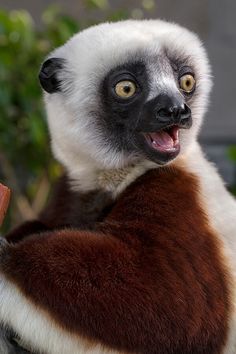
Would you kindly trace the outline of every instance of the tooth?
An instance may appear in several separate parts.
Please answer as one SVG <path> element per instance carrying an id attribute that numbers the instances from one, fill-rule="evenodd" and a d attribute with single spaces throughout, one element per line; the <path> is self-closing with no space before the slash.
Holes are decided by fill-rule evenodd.
<path id="1" fill-rule="evenodd" d="M 176 137 L 177 142 L 179 139 L 179 130 L 177 130 Z"/>

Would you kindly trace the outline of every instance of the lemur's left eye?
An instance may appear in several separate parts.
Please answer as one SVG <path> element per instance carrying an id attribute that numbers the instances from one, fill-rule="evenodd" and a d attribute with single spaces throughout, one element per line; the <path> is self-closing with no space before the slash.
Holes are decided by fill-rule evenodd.
<path id="1" fill-rule="evenodd" d="M 190 74 L 184 74 L 180 79 L 180 80 L 179 84 L 181 89 L 187 93 L 191 93 L 194 89 L 196 84 L 195 78 Z"/>
<path id="2" fill-rule="evenodd" d="M 123 80 L 123 81 L 118 82 L 115 87 L 115 92 L 120 98 L 124 98 L 124 99 L 132 97 L 136 92 L 137 88 L 135 83 L 132 81 L 127 80 Z"/>

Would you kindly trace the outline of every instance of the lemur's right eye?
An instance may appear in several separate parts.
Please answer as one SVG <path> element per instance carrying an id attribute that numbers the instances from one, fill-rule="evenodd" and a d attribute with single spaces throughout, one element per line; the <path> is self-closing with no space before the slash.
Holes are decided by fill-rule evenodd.
<path id="1" fill-rule="evenodd" d="M 184 92 L 189 93 L 193 92 L 195 88 L 196 82 L 194 76 L 191 74 L 184 74 L 180 79 L 180 83 L 179 81 L 180 87 Z"/>
<path id="2" fill-rule="evenodd" d="M 136 84 L 132 81 L 128 80 L 124 80 L 119 82 L 115 85 L 115 91 L 116 95 L 120 97 L 125 99 L 130 98 L 136 93 L 137 88 Z"/>

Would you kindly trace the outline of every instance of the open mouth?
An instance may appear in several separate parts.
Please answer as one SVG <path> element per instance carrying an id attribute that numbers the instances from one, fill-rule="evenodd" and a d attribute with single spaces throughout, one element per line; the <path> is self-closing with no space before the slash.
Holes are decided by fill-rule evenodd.
<path id="1" fill-rule="evenodd" d="M 144 133 L 146 140 L 151 148 L 160 152 L 174 154 L 179 152 L 180 150 L 179 133 L 180 127 L 177 125 L 174 125 L 167 127 L 157 132 L 148 133 Z"/>

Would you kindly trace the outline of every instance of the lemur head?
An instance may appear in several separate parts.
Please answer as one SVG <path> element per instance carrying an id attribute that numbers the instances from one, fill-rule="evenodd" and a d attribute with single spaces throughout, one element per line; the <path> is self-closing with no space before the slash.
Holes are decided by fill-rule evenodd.
<path id="1" fill-rule="evenodd" d="M 40 81 L 44 90 L 53 150 L 57 158 L 72 172 L 82 164 L 104 169 L 121 168 L 143 160 L 149 160 L 159 165 L 167 164 L 178 156 L 187 153 L 198 133 L 207 104 L 211 83 L 209 73 L 209 66 L 205 51 L 196 35 L 177 25 L 158 20 L 148 20 L 140 21 L 131 20 L 122 22 L 103 24 L 86 29 L 73 37 L 63 46 L 53 51 L 41 67 Z"/>

